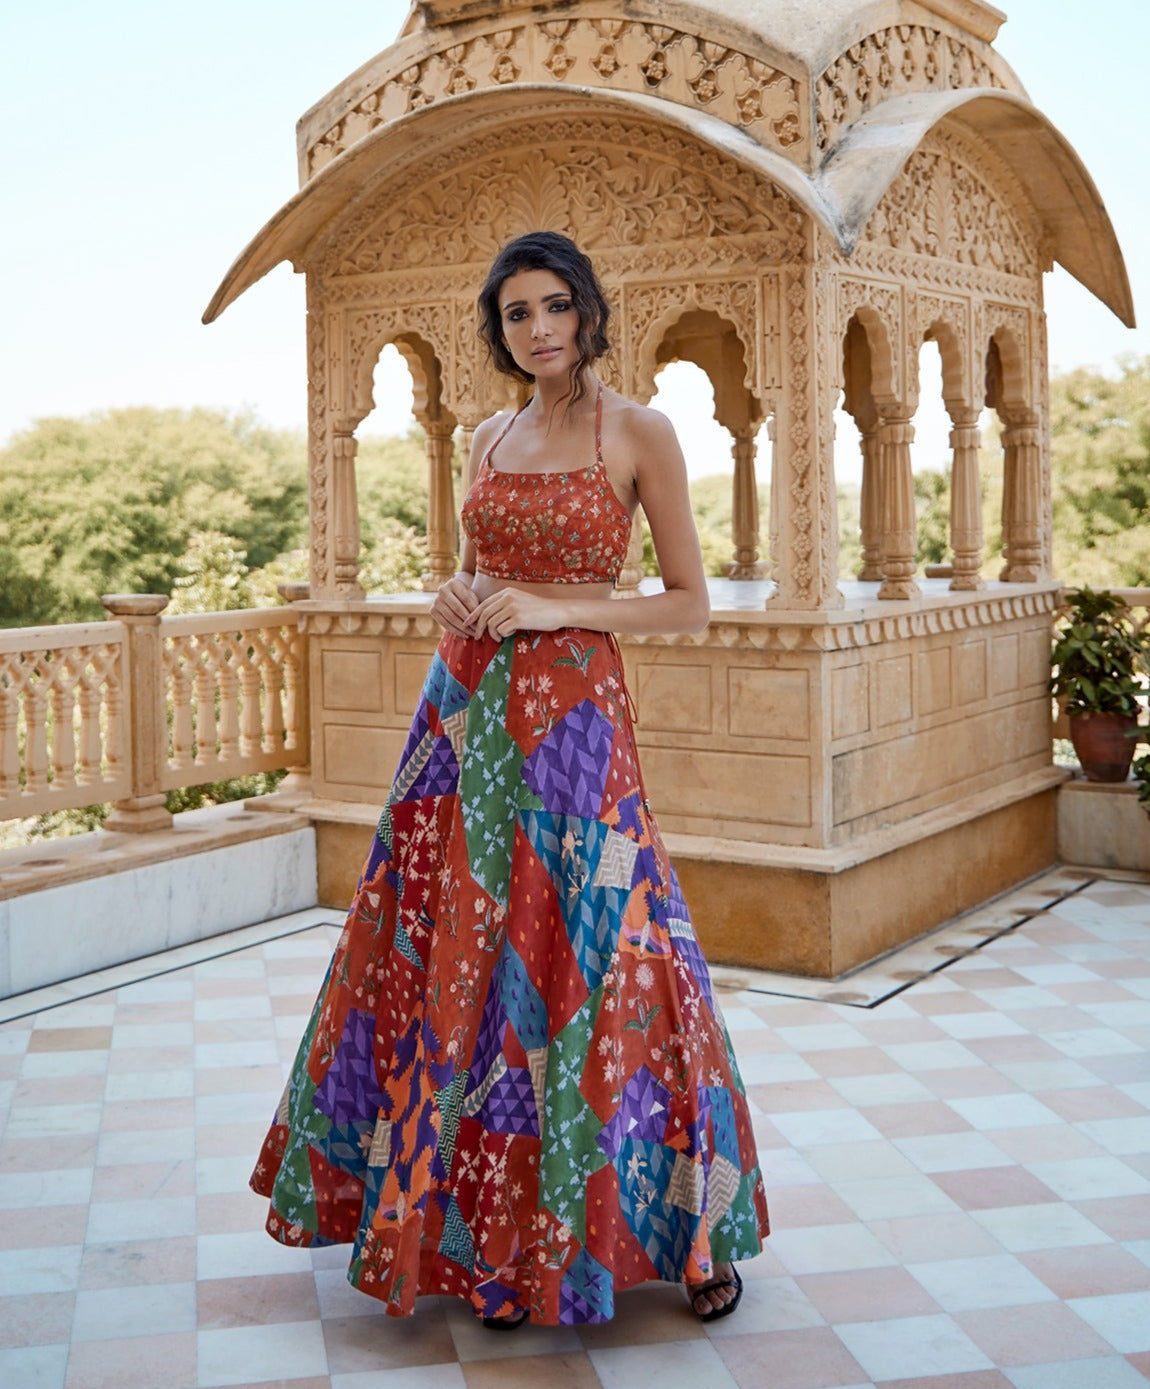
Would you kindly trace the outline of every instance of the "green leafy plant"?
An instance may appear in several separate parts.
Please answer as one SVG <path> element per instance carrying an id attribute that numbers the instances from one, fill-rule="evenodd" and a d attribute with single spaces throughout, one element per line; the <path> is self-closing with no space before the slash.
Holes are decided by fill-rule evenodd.
<path id="1" fill-rule="evenodd" d="M 1137 716 L 1140 712 L 1139 696 L 1146 694 L 1144 678 L 1149 669 L 1147 637 L 1133 629 L 1123 600 L 1108 590 L 1095 591 L 1086 586 L 1065 593 L 1066 616 L 1058 631 L 1052 653 L 1052 673 L 1050 687 L 1070 715 L 1108 713 Z"/>
<path id="2" fill-rule="evenodd" d="M 1134 759 L 1131 770 L 1134 781 L 1137 787 L 1138 802 L 1150 816 L 1150 751 Z"/>

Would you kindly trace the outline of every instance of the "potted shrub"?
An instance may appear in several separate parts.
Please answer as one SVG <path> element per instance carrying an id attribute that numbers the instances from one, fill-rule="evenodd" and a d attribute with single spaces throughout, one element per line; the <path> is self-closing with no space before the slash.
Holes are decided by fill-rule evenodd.
<path id="1" fill-rule="evenodd" d="M 1145 694 L 1148 647 L 1147 638 L 1133 629 L 1123 600 L 1107 590 L 1095 591 L 1086 586 L 1064 593 L 1065 615 L 1053 648 L 1051 689 L 1068 713 L 1071 739 L 1087 779 L 1115 783 L 1126 779 L 1134 753 L 1141 696 Z"/>
<path id="2" fill-rule="evenodd" d="M 1135 759 L 1132 768 L 1137 790 L 1138 800 L 1144 811 L 1150 816 L 1150 753 L 1145 753 Z"/>

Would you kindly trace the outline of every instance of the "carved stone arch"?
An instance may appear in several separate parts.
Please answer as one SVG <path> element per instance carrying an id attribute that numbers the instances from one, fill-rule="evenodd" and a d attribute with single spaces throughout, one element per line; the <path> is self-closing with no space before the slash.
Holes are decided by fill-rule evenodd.
<path id="1" fill-rule="evenodd" d="M 398 305 L 387 308 L 346 311 L 344 317 L 347 372 L 345 404 L 342 413 L 344 426 L 353 431 L 374 407 L 373 372 L 383 347 L 394 344 L 411 372 L 413 387 L 413 410 L 424 429 L 432 422 L 454 423 L 454 413 L 446 406 L 444 360 L 450 361 L 452 317 L 450 304 Z"/>
<path id="2" fill-rule="evenodd" d="M 921 294 L 917 299 L 916 315 L 919 331 L 916 346 L 920 348 L 923 342 L 932 341 L 937 344 L 942 364 L 942 392 L 944 400 L 951 411 L 958 407 L 969 408 L 974 405 L 976 393 L 971 370 L 969 309 L 967 304 L 959 300 Z"/>
<path id="3" fill-rule="evenodd" d="M 865 333 L 870 355 L 870 387 L 876 401 L 901 403 L 905 394 L 904 364 L 897 347 L 902 338 L 902 311 L 900 290 L 896 287 L 872 282 L 840 279 L 838 301 L 839 341 L 846 339 L 848 326 L 852 318 L 856 319 Z M 843 359 L 840 352 L 834 359 L 835 369 L 841 374 Z M 845 383 L 841 377 L 835 382 L 839 390 Z"/>
<path id="4" fill-rule="evenodd" d="M 1002 305 L 987 305 L 984 310 L 986 379 L 986 405 L 996 409 L 1005 422 L 1030 414 L 1036 409 L 1029 368 L 1028 316 L 1025 309 Z"/>
<path id="5" fill-rule="evenodd" d="M 753 282 L 745 282 L 741 310 L 732 306 L 741 296 L 722 291 L 730 288 L 701 282 L 682 286 L 666 285 L 627 287 L 627 310 L 632 366 L 631 394 L 644 403 L 654 394 L 656 373 L 675 355 L 667 351 L 667 344 L 690 335 L 690 330 L 718 323 L 737 346 L 736 358 L 724 363 L 726 371 L 739 370 L 739 382 L 754 399 L 759 397 L 754 347 L 757 323 Z M 718 407 L 720 388 L 717 363 L 695 362 L 711 377 Z"/>

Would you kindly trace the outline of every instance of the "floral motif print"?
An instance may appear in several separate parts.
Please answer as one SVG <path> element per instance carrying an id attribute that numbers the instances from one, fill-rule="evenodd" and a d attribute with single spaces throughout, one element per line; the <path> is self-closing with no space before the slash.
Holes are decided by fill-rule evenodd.
<path id="1" fill-rule="evenodd" d="M 477 550 L 477 571 L 497 578 L 534 582 L 593 583 L 616 581 L 626 558 L 632 520 L 612 487 L 601 457 L 601 386 L 597 399 L 595 464 L 585 469 L 528 473 L 504 472 L 494 467 L 493 454 L 517 417 L 512 418 L 486 456 L 462 506 L 461 524 Z"/>

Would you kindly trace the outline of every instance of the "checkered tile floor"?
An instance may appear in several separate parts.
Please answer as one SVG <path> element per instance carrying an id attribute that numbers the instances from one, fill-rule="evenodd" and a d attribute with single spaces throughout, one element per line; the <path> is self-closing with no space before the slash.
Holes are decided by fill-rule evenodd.
<path id="1" fill-rule="evenodd" d="M 885 1389 L 1132 1389 L 1150 1379 L 1150 881 L 1097 880 L 1067 896 L 1056 890 L 1020 926 L 870 1008 L 754 992 L 731 971 L 723 1001 L 752 1102 L 776 1231 L 762 1257 L 742 1268 L 748 1286 L 739 1314 L 705 1331 L 676 1287 L 650 1285 L 622 1296 L 614 1323 L 581 1329 L 526 1328 L 509 1336 L 484 1332 L 461 1303 L 428 1298 L 410 1323 L 388 1319 L 344 1281 L 345 1250 L 285 1250 L 262 1234 L 263 1205 L 245 1182 L 337 932 L 320 925 L 143 979 L 50 1007 L 0 1025 L 0 1381 L 6 1389 L 189 1389 L 193 1386 L 290 1385 L 297 1389 L 512 1389 L 527 1385 L 814 1389 L 883 1385 Z"/>

